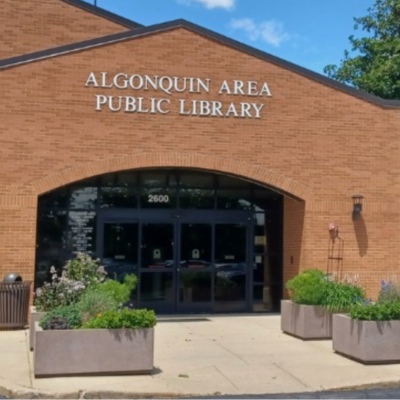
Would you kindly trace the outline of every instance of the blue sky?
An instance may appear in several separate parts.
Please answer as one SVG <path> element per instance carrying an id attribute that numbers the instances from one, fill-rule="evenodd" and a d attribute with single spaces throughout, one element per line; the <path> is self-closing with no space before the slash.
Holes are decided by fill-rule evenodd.
<path id="1" fill-rule="evenodd" d="M 345 49 L 352 50 L 348 38 L 352 34 L 359 36 L 366 35 L 360 30 L 354 31 L 354 17 L 366 16 L 369 8 L 374 4 L 374 0 L 97 0 L 98 6 L 147 26 L 176 19 L 182 18 L 299 65 L 319 73 L 323 73 L 323 67 L 329 64 L 339 64 Z M 95 0 L 85 0 L 93 5 Z"/>

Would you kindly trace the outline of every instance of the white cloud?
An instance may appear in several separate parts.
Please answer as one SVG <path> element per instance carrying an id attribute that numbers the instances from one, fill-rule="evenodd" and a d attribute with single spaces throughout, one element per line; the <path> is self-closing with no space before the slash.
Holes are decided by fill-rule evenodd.
<path id="1" fill-rule="evenodd" d="M 229 10 L 233 9 L 235 5 L 235 0 L 179 0 L 180 3 L 189 4 L 195 3 L 199 3 L 204 6 L 208 9 L 221 8 Z"/>
<path id="2" fill-rule="evenodd" d="M 261 40 L 276 47 L 280 47 L 281 43 L 289 39 L 290 37 L 289 33 L 284 32 L 283 25 L 281 22 L 273 20 L 256 23 L 253 19 L 247 18 L 242 19 L 236 19 L 232 20 L 230 26 L 235 29 L 240 29 L 244 31 L 248 34 L 250 40 L 254 41 Z"/>

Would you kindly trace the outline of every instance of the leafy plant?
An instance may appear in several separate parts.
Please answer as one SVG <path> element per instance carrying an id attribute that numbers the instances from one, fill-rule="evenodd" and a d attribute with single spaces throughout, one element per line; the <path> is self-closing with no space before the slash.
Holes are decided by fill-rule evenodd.
<path id="1" fill-rule="evenodd" d="M 221 274 L 222 275 L 217 275 L 215 284 L 216 288 L 224 289 L 227 288 L 232 288 L 237 286 L 237 284 L 235 281 L 228 277 Z"/>
<path id="2" fill-rule="evenodd" d="M 124 276 L 124 281 L 125 282 L 121 283 L 115 280 L 108 280 L 93 288 L 93 290 L 106 294 L 112 297 L 118 304 L 123 304 L 129 301 L 131 296 L 132 291 L 136 288 L 137 281 L 137 277 L 132 274 Z"/>
<path id="3" fill-rule="evenodd" d="M 385 301 L 386 302 L 381 302 L 366 304 L 357 304 L 350 309 L 349 314 L 352 319 L 364 320 L 371 321 L 381 321 L 396 320 L 400 320 L 400 302 L 398 301 L 391 302 Z"/>
<path id="4" fill-rule="evenodd" d="M 45 330 L 50 330 L 75 329 L 81 327 L 81 315 L 80 311 L 76 305 L 70 305 L 57 308 L 49 312 L 44 316 L 42 318 L 39 323 L 40 327 Z"/>
<path id="5" fill-rule="evenodd" d="M 85 292 L 77 304 L 78 311 L 79 310 L 81 315 L 81 319 L 83 323 L 109 310 L 117 310 L 119 304 L 113 296 L 112 293 L 105 291 L 101 291 L 96 288 Z M 106 285 L 104 284 L 98 286 L 100 287 Z"/>
<path id="6" fill-rule="evenodd" d="M 323 300 L 327 283 L 327 279 L 324 272 L 316 269 L 306 270 L 287 282 L 286 287 L 289 291 L 292 300 L 296 303 L 310 305 L 320 305 Z"/>
<path id="7" fill-rule="evenodd" d="M 150 328 L 156 326 L 156 318 L 153 310 L 141 309 L 131 310 L 124 308 L 125 309 L 117 310 L 107 311 L 85 322 L 82 327 L 86 329 L 107 329 L 138 328 Z"/>
<path id="8" fill-rule="evenodd" d="M 400 285 L 395 283 L 393 283 L 390 281 L 386 281 L 382 280 L 381 282 L 381 286 L 380 291 L 378 297 L 378 302 L 382 302 L 389 301 L 391 302 L 396 301 L 400 301 Z"/>
<path id="9" fill-rule="evenodd" d="M 352 306 L 357 303 L 363 301 L 365 297 L 365 293 L 363 289 L 359 286 L 346 282 L 332 281 L 328 281 L 325 286 L 324 293 L 321 303 L 325 308 L 332 312 L 345 312 L 349 311 Z"/>

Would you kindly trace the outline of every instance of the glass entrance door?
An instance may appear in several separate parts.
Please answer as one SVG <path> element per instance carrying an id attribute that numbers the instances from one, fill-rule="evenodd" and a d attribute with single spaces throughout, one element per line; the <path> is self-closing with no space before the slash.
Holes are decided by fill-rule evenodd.
<path id="1" fill-rule="evenodd" d="M 225 219 L 218 218 L 214 215 L 206 215 L 200 220 L 199 216 L 165 214 L 154 216 L 138 216 L 138 220 L 127 220 L 119 221 L 105 220 L 100 223 L 99 255 L 112 277 L 121 280 L 126 273 L 136 273 L 139 279 L 136 297 L 137 306 L 153 309 L 159 313 L 243 312 L 249 309 L 251 274 L 249 247 L 250 228 L 248 219 L 237 218 L 227 215 Z"/>
<path id="2" fill-rule="evenodd" d="M 181 223 L 178 219 L 169 222 L 142 222 L 141 227 L 141 255 L 139 283 L 139 302 L 141 306 L 154 309 L 158 312 L 169 313 L 180 312 L 212 312 L 211 296 L 212 272 L 212 224 Z"/>
<path id="3" fill-rule="evenodd" d="M 138 259 L 139 225 L 137 221 L 133 221 L 125 220 L 121 221 L 117 220 L 104 220 L 99 226 L 99 230 L 97 248 L 102 250 L 97 252 L 108 275 L 108 276 L 123 283 L 125 275 L 133 273 L 137 275 L 138 271 Z M 136 297 L 135 292 L 129 302 L 135 305 Z"/>
<path id="4" fill-rule="evenodd" d="M 238 312 L 246 310 L 248 301 L 248 283 L 250 270 L 249 266 L 247 249 L 248 244 L 247 239 L 248 235 L 247 233 L 248 229 L 245 223 L 218 223 L 215 227 L 215 257 L 214 280 L 214 312 Z"/>
<path id="5" fill-rule="evenodd" d="M 176 277 L 177 285 L 177 312 L 212 312 L 212 266 L 213 264 L 212 249 L 213 227 L 211 223 L 178 223 L 179 233 L 178 238 L 179 246 L 179 260 Z"/>
<path id="6" fill-rule="evenodd" d="M 158 312 L 169 313 L 175 312 L 176 306 L 176 293 L 175 285 L 176 263 L 176 248 L 175 244 L 176 228 L 175 223 L 171 222 L 145 222 L 141 224 L 141 249 L 140 253 L 141 257 L 139 276 L 139 301 L 141 306 L 153 309 Z"/>

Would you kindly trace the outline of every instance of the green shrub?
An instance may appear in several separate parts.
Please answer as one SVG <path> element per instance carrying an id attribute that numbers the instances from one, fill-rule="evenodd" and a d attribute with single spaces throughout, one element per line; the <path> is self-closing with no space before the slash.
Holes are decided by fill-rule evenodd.
<path id="1" fill-rule="evenodd" d="M 332 312 L 348 312 L 353 305 L 360 302 L 364 301 L 365 297 L 365 293 L 363 289 L 356 285 L 346 282 L 328 281 L 325 287 L 324 295 L 321 304 L 323 306 L 328 310 Z"/>
<path id="2" fill-rule="evenodd" d="M 109 310 L 117 310 L 118 306 L 118 302 L 114 299 L 111 293 L 104 291 L 97 290 L 97 287 L 84 293 L 80 300 L 77 304 L 77 308 L 78 308 L 81 314 L 81 319 L 83 323 L 95 317 L 100 314 L 105 312 Z M 104 284 L 97 286 L 100 287 L 104 285 Z"/>
<path id="3" fill-rule="evenodd" d="M 396 320 L 400 320 L 400 304 L 399 300 L 394 302 L 378 302 L 374 304 L 358 304 L 352 307 L 349 312 L 350 317 L 354 319 L 372 321 L 381 321 Z"/>
<path id="4" fill-rule="evenodd" d="M 124 276 L 124 281 L 125 282 L 121 283 L 115 280 L 108 280 L 96 286 L 93 290 L 103 293 L 110 296 L 119 304 L 123 304 L 129 301 L 131 296 L 132 291 L 136 288 L 137 281 L 137 277 L 132 274 Z"/>
<path id="5" fill-rule="evenodd" d="M 129 274 L 125 275 L 123 283 L 131 292 L 135 291 L 135 290 L 137 286 L 138 279 L 136 275 L 134 274 Z"/>
<path id="6" fill-rule="evenodd" d="M 134 328 L 150 328 L 156 325 L 156 318 L 153 310 L 142 309 L 130 310 L 125 308 L 117 311 L 107 311 L 95 317 L 83 324 L 83 329 L 111 329 Z"/>
<path id="7" fill-rule="evenodd" d="M 45 330 L 66 329 L 75 329 L 81 327 L 81 316 L 80 311 L 75 304 L 71 305 L 60 307 L 48 312 L 45 316 L 43 316 L 39 323 L 40 327 Z"/>
<path id="8" fill-rule="evenodd" d="M 327 280 L 325 273 L 322 271 L 314 269 L 306 270 L 287 282 L 286 287 L 289 291 L 291 299 L 296 303 L 310 305 L 320 305 L 324 297 Z"/>

